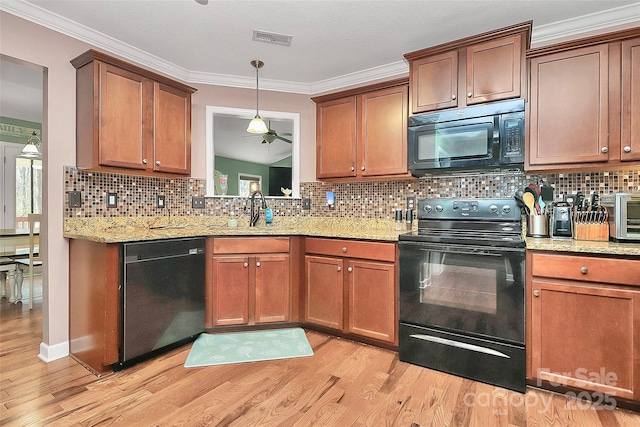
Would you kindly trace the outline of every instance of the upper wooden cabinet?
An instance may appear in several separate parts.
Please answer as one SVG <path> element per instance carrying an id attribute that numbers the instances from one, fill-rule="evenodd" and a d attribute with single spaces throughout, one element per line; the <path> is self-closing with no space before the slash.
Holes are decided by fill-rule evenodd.
<path id="1" fill-rule="evenodd" d="M 70 61 L 77 70 L 76 104 L 77 130 L 76 153 L 78 167 L 98 170 L 129 171 L 142 174 L 167 173 L 189 175 L 191 171 L 191 96 L 195 89 L 125 62 L 93 50 L 89 51 Z"/>
<path id="2" fill-rule="evenodd" d="M 640 160 L 640 37 L 629 40 L 622 41 L 622 108 L 621 161 L 636 161 Z"/>
<path id="3" fill-rule="evenodd" d="M 530 59 L 531 81 L 530 102 L 528 108 L 528 131 L 525 170 L 557 170 L 588 169 L 631 166 L 628 162 L 640 160 L 640 124 L 636 117 L 640 117 L 640 46 L 640 28 L 529 50 L 526 55 Z"/>
<path id="4" fill-rule="evenodd" d="M 317 103 L 316 142 L 317 179 L 347 179 L 393 177 L 408 177 L 407 160 L 407 141 L 408 89 L 407 78 L 319 97 L 311 98 Z"/>
<path id="5" fill-rule="evenodd" d="M 525 52 L 530 43 L 531 21 L 445 44 L 405 54 L 410 66 L 411 114 L 417 114 L 442 109 L 459 107 L 523 96 L 526 91 Z"/>

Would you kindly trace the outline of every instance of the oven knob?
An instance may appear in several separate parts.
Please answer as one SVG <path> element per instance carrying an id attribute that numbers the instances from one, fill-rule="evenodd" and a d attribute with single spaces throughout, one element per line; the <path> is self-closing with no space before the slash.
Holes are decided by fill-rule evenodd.
<path id="1" fill-rule="evenodd" d="M 424 206 L 424 211 L 428 213 L 431 213 L 433 211 L 433 207 L 430 205 L 428 204 Z"/>
<path id="2" fill-rule="evenodd" d="M 506 213 L 507 214 L 511 212 L 511 206 L 507 205 L 504 205 L 502 208 L 503 213 Z"/>
<path id="3" fill-rule="evenodd" d="M 497 213 L 498 211 L 498 206 L 494 205 L 496 204 L 491 204 L 493 205 L 490 205 L 489 210 L 492 213 Z"/>
<path id="4" fill-rule="evenodd" d="M 441 205 L 436 205 L 435 208 L 436 212 L 442 212 L 443 210 L 443 206 Z"/>

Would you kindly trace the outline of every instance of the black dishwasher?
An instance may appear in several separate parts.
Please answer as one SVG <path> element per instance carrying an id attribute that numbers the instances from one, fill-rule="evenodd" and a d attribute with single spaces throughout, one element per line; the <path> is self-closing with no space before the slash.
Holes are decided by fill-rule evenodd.
<path id="1" fill-rule="evenodd" d="M 122 279 L 120 290 L 119 366 L 124 367 L 192 340 L 204 331 L 205 285 L 205 238 L 193 238 L 171 239 L 123 244 L 121 248 L 122 266 Z"/>

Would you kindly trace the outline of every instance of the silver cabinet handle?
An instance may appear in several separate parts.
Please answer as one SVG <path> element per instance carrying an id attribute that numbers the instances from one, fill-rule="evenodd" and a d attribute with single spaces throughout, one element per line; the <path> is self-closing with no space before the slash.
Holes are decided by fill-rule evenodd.
<path id="1" fill-rule="evenodd" d="M 631 152 L 631 148 L 630 146 L 626 146 L 623 148 L 624 152 L 628 153 Z"/>
<path id="2" fill-rule="evenodd" d="M 337 271 L 341 271 L 341 267 L 339 265 L 337 268 Z"/>
<path id="3" fill-rule="evenodd" d="M 160 165 L 161 163 L 158 159 L 155 163 L 156 165 Z"/>
<path id="4" fill-rule="evenodd" d="M 361 169 L 363 172 L 365 170 L 365 166 L 362 166 Z"/>
<path id="5" fill-rule="evenodd" d="M 473 94 L 471 93 L 473 92 L 468 92 L 467 95 L 468 98 L 471 98 Z"/>
<path id="6" fill-rule="evenodd" d="M 355 171 L 355 167 L 353 165 L 351 168 L 351 171 Z"/>
<path id="7" fill-rule="evenodd" d="M 260 267 L 261 265 L 262 264 L 258 261 L 257 263 L 256 261 L 256 267 Z"/>
<path id="8" fill-rule="evenodd" d="M 451 98 L 452 100 L 456 100 L 457 96 L 454 94 L 452 94 Z"/>
<path id="9" fill-rule="evenodd" d="M 348 271 L 351 272 L 353 271 L 353 268 L 352 267 L 348 267 Z"/>
<path id="10" fill-rule="evenodd" d="M 588 268 L 586 266 L 582 266 L 580 269 L 580 272 L 583 274 L 587 274 L 588 272 Z"/>
<path id="11" fill-rule="evenodd" d="M 244 262 L 243 266 L 246 267 L 248 267 L 248 262 Z"/>
<path id="12" fill-rule="evenodd" d="M 143 159 L 142 162 L 143 164 L 147 164 L 147 159 Z"/>
<path id="13" fill-rule="evenodd" d="M 539 297 L 540 295 L 540 291 L 536 289 L 536 290 L 533 291 L 533 295 L 536 297 Z"/>
<path id="14" fill-rule="evenodd" d="M 347 247 L 346 246 L 342 248 L 343 253 L 346 253 L 347 251 Z"/>
<path id="15" fill-rule="evenodd" d="M 601 150 L 602 153 L 607 153 L 608 151 L 608 147 L 602 147 Z"/>

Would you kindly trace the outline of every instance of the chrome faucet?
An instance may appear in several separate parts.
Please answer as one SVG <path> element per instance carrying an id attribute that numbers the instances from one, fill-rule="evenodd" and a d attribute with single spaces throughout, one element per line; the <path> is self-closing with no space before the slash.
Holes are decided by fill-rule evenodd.
<path id="1" fill-rule="evenodd" d="M 255 203 L 255 199 L 256 195 L 260 196 L 262 202 L 261 207 L 266 210 L 267 206 L 263 193 L 258 190 L 251 193 L 250 218 L 249 227 L 255 227 L 258 221 L 260 213 L 260 206 L 256 207 Z"/>

